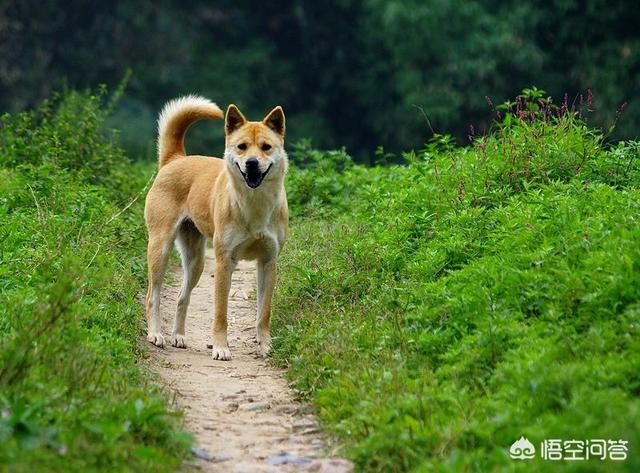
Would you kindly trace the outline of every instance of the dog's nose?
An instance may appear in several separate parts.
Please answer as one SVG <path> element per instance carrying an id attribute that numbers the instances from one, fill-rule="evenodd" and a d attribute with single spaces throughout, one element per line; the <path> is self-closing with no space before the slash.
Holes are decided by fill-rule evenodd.
<path id="1" fill-rule="evenodd" d="M 246 160 L 245 165 L 247 170 L 252 170 L 257 169 L 259 165 L 259 160 L 255 157 L 251 157 Z"/>

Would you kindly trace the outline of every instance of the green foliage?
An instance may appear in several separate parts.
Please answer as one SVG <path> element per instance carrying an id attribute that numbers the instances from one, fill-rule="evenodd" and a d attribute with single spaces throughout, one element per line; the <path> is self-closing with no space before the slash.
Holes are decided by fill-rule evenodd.
<path id="1" fill-rule="evenodd" d="M 120 211 L 143 190 L 150 169 L 132 165 L 102 129 L 109 105 L 103 102 L 103 95 L 72 92 L 31 112 L 3 116 L 0 125 L 0 289 L 0 330 L 0 472 L 175 471 L 188 449 L 189 439 L 179 429 L 179 418 L 167 408 L 164 397 L 139 364 L 142 309 L 137 299 L 142 290 L 144 267 L 144 236 L 140 199 L 126 211 Z"/>
<path id="2" fill-rule="evenodd" d="M 636 450 L 640 439 L 640 188 L 638 142 L 607 146 L 601 133 L 589 127 L 564 105 L 554 106 L 541 90 L 531 89 L 503 109 L 503 119 L 488 136 L 474 137 L 472 146 L 458 149 L 447 136 L 438 136 L 422 150 L 404 155 L 409 164 L 366 169 L 356 165 L 332 172 L 320 152 L 304 151 L 313 158 L 310 168 L 290 171 L 289 192 L 298 216 L 282 261 L 274 314 L 275 359 L 288 368 L 296 389 L 313 400 L 326 427 L 346 444 L 346 451 L 363 471 L 638 471 L 640 464 Z M 537 445 L 544 439 L 628 439 L 630 457 L 624 462 L 591 460 L 587 462 L 515 461 L 508 457 L 508 447 L 523 434 Z M 307 193 L 318 192 L 318 203 Z M 335 159 L 335 152 L 326 155 L 328 161 Z"/>
<path id="3" fill-rule="evenodd" d="M 348 189 L 344 184 L 344 179 L 335 179 L 335 174 L 349 172 L 353 167 L 353 161 L 344 149 L 325 152 L 321 152 L 312 148 L 310 140 L 303 140 L 293 145 L 293 149 L 290 153 L 290 165 L 293 170 L 290 174 L 289 199 L 293 205 L 291 212 L 294 216 L 304 211 L 308 212 L 312 209 L 321 209 L 326 206 L 333 208 L 350 199 L 344 192 Z"/>

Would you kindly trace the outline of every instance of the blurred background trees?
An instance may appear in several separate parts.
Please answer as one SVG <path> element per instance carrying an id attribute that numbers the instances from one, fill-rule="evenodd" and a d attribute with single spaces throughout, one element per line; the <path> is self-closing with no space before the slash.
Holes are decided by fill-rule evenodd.
<path id="1" fill-rule="evenodd" d="M 570 102 L 590 88 L 594 93 L 594 124 L 607 128 L 623 102 L 629 103 L 616 132 L 619 139 L 640 135 L 640 9 L 631 0 L 550 0 L 542 2 L 505 0 L 425 0 L 231 1 L 178 0 L 96 2 L 85 0 L 6 0 L 0 3 L 0 111 L 13 111 L 32 106 L 56 90 L 106 84 L 113 87 L 131 70 L 129 85 L 112 120 L 122 134 L 122 141 L 129 152 L 139 156 L 154 155 L 155 118 L 163 102 L 184 93 L 200 93 L 225 106 L 233 101 L 251 118 L 258 119 L 276 103 L 285 106 L 291 140 L 308 137 L 319 147 L 345 147 L 360 160 L 369 160 L 378 144 L 391 151 L 420 147 L 431 135 L 431 129 L 464 139 L 470 123 L 482 131 L 492 114 L 485 95 L 498 104 L 532 84 L 557 97 L 567 93 Z M 191 152 L 222 152 L 222 127 L 199 123 L 189 140 Z"/>

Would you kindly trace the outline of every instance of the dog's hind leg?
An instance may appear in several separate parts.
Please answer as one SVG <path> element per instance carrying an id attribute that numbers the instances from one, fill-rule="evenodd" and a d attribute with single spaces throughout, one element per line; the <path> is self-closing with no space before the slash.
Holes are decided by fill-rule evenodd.
<path id="1" fill-rule="evenodd" d="M 161 333 L 160 310 L 160 293 L 175 232 L 171 228 L 166 231 L 162 231 L 150 232 L 149 237 L 147 253 L 148 273 L 148 287 L 146 305 L 146 312 L 148 328 L 147 340 L 157 346 L 164 347 L 164 338 Z"/>
<path id="2" fill-rule="evenodd" d="M 173 331 L 171 339 L 171 344 L 175 347 L 182 348 L 186 348 L 185 335 L 185 320 L 192 290 L 197 284 L 203 271 L 205 256 L 204 258 L 206 238 L 201 234 L 190 220 L 186 220 L 180 226 L 177 232 L 176 239 L 176 246 L 181 256 L 183 271 L 184 273 L 182 286 L 178 297 L 177 308 Z"/>

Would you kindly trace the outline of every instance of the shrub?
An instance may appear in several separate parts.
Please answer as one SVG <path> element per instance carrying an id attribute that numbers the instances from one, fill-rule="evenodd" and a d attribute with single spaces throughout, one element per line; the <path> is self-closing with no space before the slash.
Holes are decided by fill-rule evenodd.
<path id="1" fill-rule="evenodd" d="M 347 452 L 363 471 L 551 471 L 557 470 L 636 471 L 640 468 L 634 446 L 640 441 L 640 342 L 640 232 L 637 221 L 640 210 L 638 143 L 608 144 L 603 133 L 588 127 L 580 116 L 563 104 L 557 107 L 533 89 L 500 112 L 502 119 L 486 137 L 472 136 L 471 147 L 457 148 L 448 137 L 437 137 L 423 149 L 403 155 L 408 164 L 373 168 L 352 166 L 345 172 L 323 168 L 316 177 L 325 189 L 329 180 L 336 192 L 322 201 L 320 210 L 300 210 L 283 258 L 274 314 L 275 359 L 289 369 L 292 382 L 302 394 L 312 399 L 327 428 L 343 440 Z M 518 463 L 508 457 L 508 447 L 523 434 L 536 444 L 545 439 L 626 439 L 630 447 L 627 461 L 554 462 L 538 460 Z M 292 169 L 289 193 L 295 199 L 301 181 L 308 191 L 314 187 L 314 165 L 304 170 Z M 295 205 L 316 206 L 305 191 L 305 200 Z"/>
<path id="2" fill-rule="evenodd" d="M 133 165 L 112 142 L 112 134 L 102 129 L 107 114 L 104 93 L 72 92 L 31 112 L 3 116 L 0 131 L 0 260 L 0 289 L 3 301 L 0 307 L 0 411 L 0 471 L 24 472 L 153 471 L 175 471 L 188 448 L 189 440 L 179 429 L 179 417 L 168 409 L 164 397 L 139 364 L 142 309 L 136 299 L 142 288 L 144 241 L 140 198 L 126 211 L 124 206 L 140 196 L 150 171 L 142 165 Z"/>

